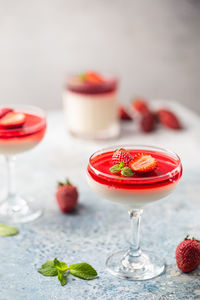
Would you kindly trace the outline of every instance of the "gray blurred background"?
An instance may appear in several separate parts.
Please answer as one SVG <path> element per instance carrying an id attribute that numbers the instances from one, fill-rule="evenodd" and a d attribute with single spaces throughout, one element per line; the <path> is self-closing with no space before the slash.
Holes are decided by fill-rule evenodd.
<path id="1" fill-rule="evenodd" d="M 115 73 L 121 78 L 120 101 L 128 102 L 135 95 L 140 95 L 149 98 L 176 100 L 184 104 L 200 113 L 200 0 L 66 0 L 0 0 L 0 104 L 19 103 L 35 104 L 47 109 L 54 109 L 61 108 L 62 88 L 64 80 L 66 74 L 89 69 Z"/>

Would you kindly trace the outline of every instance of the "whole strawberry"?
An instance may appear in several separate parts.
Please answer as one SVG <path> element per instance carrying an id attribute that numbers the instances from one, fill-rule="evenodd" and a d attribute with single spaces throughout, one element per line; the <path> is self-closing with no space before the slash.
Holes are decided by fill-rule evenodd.
<path id="1" fill-rule="evenodd" d="M 171 111 L 167 109 L 160 109 L 157 114 L 160 122 L 161 123 L 166 127 L 177 130 L 182 128 L 182 126 L 177 116 Z"/>
<path id="2" fill-rule="evenodd" d="M 120 149 L 119 149 L 115 151 L 114 152 L 112 156 L 112 161 L 114 165 L 116 164 L 120 164 L 121 161 L 125 162 L 124 163 L 124 167 L 129 166 L 130 160 L 131 162 L 133 158 L 130 153 L 126 150 L 122 148 Z"/>
<path id="3" fill-rule="evenodd" d="M 149 112 L 146 113 L 141 116 L 140 125 L 140 129 L 144 132 L 152 132 L 155 128 L 155 126 L 156 122 L 155 117 L 153 113 L 149 111 Z"/>
<path id="4" fill-rule="evenodd" d="M 78 192 L 76 187 L 71 184 L 69 180 L 65 180 L 67 181 L 65 183 L 59 182 L 58 185 L 56 193 L 56 198 L 59 206 L 62 212 L 63 211 L 65 213 L 72 211 L 76 205 L 78 201 Z"/>
<path id="5" fill-rule="evenodd" d="M 195 269 L 200 263 L 200 241 L 197 240 L 193 238 L 189 240 L 189 236 L 185 236 L 187 237 L 177 246 L 176 251 L 176 259 L 177 265 L 180 270 L 184 272 L 189 272 Z"/>
<path id="6" fill-rule="evenodd" d="M 127 111 L 127 110 L 124 106 L 120 106 L 118 109 L 118 111 L 119 119 L 123 121 L 132 121 L 133 118 L 132 117 Z"/>
<path id="7" fill-rule="evenodd" d="M 141 114 L 145 114 L 149 112 L 150 110 L 148 104 L 146 100 L 142 98 L 137 98 L 132 101 L 132 106 L 134 109 L 136 111 Z"/>

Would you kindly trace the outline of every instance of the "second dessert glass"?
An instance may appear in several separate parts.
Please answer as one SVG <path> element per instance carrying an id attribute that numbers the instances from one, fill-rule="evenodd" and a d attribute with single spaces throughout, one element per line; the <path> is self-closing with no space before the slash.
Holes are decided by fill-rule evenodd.
<path id="1" fill-rule="evenodd" d="M 119 125 L 117 105 L 118 97 L 118 79 L 112 76 L 104 76 L 94 72 L 87 72 L 70 76 L 67 81 L 64 92 L 63 102 L 67 126 L 72 135 L 83 138 L 96 139 L 103 139 L 112 138 L 118 136 L 120 127 Z"/>
<path id="2" fill-rule="evenodd" d="M 160 199 L 170 194 L 178 184 L 182 175 L 182 167 L 180 159 L 176 154 L 170 151 L 156 147 L 132 145 L 124 146 L 116 146 L 98 151 L 90 157 L 87 169 L 87 177 L 90 187 L 98 194 L 104 198 L 124 205 L 127 209 L 130 217 L 131 225 L 131 233 L 130 248 L 124 251 L 120 251 L 112 255 L 107 259 L 106 264 L 107 270 L 114 275 L 123 278 L 135 280 L 146 280 L 157 276 L 164 272 L 165 268 L 165 264 L 161 258 L 150 251 L 141 250 L 139 241 L 140 239 L 140 221 L 144 206 L 147 204 Z M 156 159 L 158 164 L 156 171 L 152 173 L 140 176 L 135 176 L 127 177 L 120 175 L 112 174 L 109 170 L 112 165 L 112 156 L 115 150 L 120 148 L 124 148 L 133 156 L 143 153 L 150 155 Z"/>
<path id="3" fill-rule="evenodd" d="M 24 105 L 11 105 L 8 109 L 4 107 L 0 107 L 0 111 L 4 115 L 0 117 L 0 154 L 4 155 L 7 165 L 8 176 L 7 195 L 0 204 L 0 221 L 8 223 L 19 223 L 32 221 L 39 217 L 42 212 L 40 208 L 39 209 L 34 201 L 27 201 L 20 195 L 16 193 L 15 182 L 15 155 L 29 150 L 36 146 L 43 138 L 46 130 L 46 119 L 45 114 L 42 109 L 36 107 Z"/>

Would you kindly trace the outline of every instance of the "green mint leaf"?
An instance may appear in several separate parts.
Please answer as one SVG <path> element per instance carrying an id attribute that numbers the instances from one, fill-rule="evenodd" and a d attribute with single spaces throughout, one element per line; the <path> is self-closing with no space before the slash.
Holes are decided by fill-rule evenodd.
<path id="1" fill-rule="evenodd" d="M 57 261 L 59 260 L 56 258 L 54 260 L 54 267 L 59 271 L 63 272 L 64 273 L 69 269 L 66 263 L 64 262 Z"/>
<path id="2" fill-rule="evenodd" d="M 62 271 L 58 271 L 58 279 L 60 282 L 62 286 L 66 285 L 67 281 L 66 277 L 63 273 Z"/>
<path id="3" fill-rule="evenodd" d="M 90 265 L 84 262 L 83 263 L 79 263 L 73 264 L 69 266 L 69 272 L 74 276 L 78 277 L 82 279 L 88 280 L 93 279 L 98 275 L 95 269 Z"/>
<path id="4" fill-rule="evenodd" d="M 117 164 L 115 165 L 110 168 L 110 172 L 113 173 L 119 173 L 121 170 L 121 168 L 119 164 Z"/>
<path id="5" fill-rule="evenodd" d="M 119 165 L 120 168 L 122 169 L 124 166 L 124 161 L 121 161 Z"/>
<path id="6" fill-rule="evenodd" d="M 42 274 L 44 276 L 56 276 L 58 275 L 58 271 L 54 265 L 54 260 L 50 260 L 52 261 L 48 261 L 41 266 L 38 270 L 38 272 Z"/>
<path id="7" fill-rule="evenodd" d="M 121 175 L 129 177 L 133 175 L 134 174 L 132 170 L 130 170 L 132 169 L 128 167 L 124 167 L 121 171 Z"/>
<path id="8" fill-rule="evenodd" d="M 18 234 L 19 232 L 17 228 L 3 224 L 0 224 L 0 236 L 12 236 Z"/>

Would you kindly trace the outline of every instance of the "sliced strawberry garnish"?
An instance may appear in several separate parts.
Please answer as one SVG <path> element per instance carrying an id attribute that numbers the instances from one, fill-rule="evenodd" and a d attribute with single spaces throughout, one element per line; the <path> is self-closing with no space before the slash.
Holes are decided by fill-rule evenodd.
<path id="1" fill-rule="evenodd" d="M 9 112 L 11 113 L 8 113 L 3 117 L 0 119 L 0 126 L 3 126 L 5 128 L 14 128 L 21 127 L 25 122 L 26 117 L 25 114 L 21 113 L 13 112 Z"/>
<path id="2" fill-rule="evenodd" d="M 123 149 L 119 149 L 114 152 L 112 157 L 112 161 L 114 165 L 116 164 L 120 164 L 121 160 L 122 161 L 124 162 L 124 166 L 128 166 L 130 161 L 134 160 L 133 159 L 133 158 L 127 150 Z"/>
<path id="3" fill-rule="evenodd" d="M 137 172 L 141 172 L 141 173 L 153 171 L 157 166 L 157 162 L 155 158 L 148 154 L 146 154 L 142 153 L 138 155 L 129 163 L 129 167 L 133 170 L 131 171 Z"/>
<path id="4" fill-rule="evenodd" d="M 87 72 L 83 75 L 85 75 L 84 77 L 84 81 L 85 81 L 89 83 L 95 83 L 93 84 L 97 83 L 101 83 L 104 82 L 103 78 L 97 73 L 92 71 L 91 72 Z"/>
<path id="5" fill-rule="evenodd" d="M 4 117 L 4 116 L 10 112 L 11 112 L 14 110 L 10 108 L 1 108 L 0 111 L 0 118 Z"/>
<path id="6" fill-rule="evenodd" d="M 126 121 L 130 121 L 132 120 L 132 116 L 130 115 L 129 114 L 124 106 L 120 106 L 118 109 L 118 113 L 120 120 Z"/>

